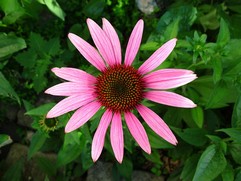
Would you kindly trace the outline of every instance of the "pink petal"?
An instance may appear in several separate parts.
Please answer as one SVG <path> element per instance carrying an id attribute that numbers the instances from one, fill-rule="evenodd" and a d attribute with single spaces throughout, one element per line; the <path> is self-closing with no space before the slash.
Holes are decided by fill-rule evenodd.
<path id="1" fill-rule="evenodd" d="M 106 110 L 101 119 L 97 129 L 94 135 L 94 137 L 92 143 L 92 148 L 91 155 L 94 162 L 97 161 L 102 151 L 103 150 L 105 137 L 107 130 L 112 118 L 112 112 L 110 110 Z"/>
<path id="2" fill-rule="evenodd" d="M 149 141 L 145 130 L 141 123 L 139 121 L 134 114 L 130 112 L 127 112 L 124 114 L 127 125 L 130 131 L 130 132 L 136 141 L 145 152 L 149 154 L 151 153 L 151 149 Z"/>
<path id="3" fill-rule="evenodd" d="M 98 111 L 101 106 L 102 105 L 98 102 L 92 102 L 90 103 L 85 105 L 78 109 L 72 116 L 68 122 L 65 128 L 65 132 L 67 133 L 75 130 L 80 127 L 84 124 Z"/>
<path id="4" fill-rule="evenodd" d="M 94 88 L 93 86 L 85 85 L 79 83 L 71 82 L 63 82 L 65 83 L 61 83 L 49 88 L 49 89 L 46 90 L 45 93 L 58 96 L 64 96 L 79 95 L 85 93 L 92 93 L 94 92 Z"/>
<path id="5" fill-rule="evenodd" d="M 121 48 L 120 41 L 118 35 L 113 27 L 107 19 L 104 18 L 102 19 L 103 23 L 103 29 L 106 34 L 109 38 L 112 46 L 112 48 L 114 52 L 115 60 L 115 64 L 120 65 L 121 63 Z"/>
<path id="6" fill-rule="evenodd" d="M 78 36 L 72 33 L 69 33 L 68 36 L 70 40 L 73 44 L 83 56 L 88 61 L 99 70 L 102 71 L 105 69 L 105 65 L 103 60 L 96 49 L 87 42 Z"/>
<path id="7" fill-rule="evenodd" d="M 120 113 L 114 113 L 111 126 L 110 135 L 111 144 L 113 149 L 114 154 L 116 158 L 119 163 L 122 163 L 124 152 L 124 144 L 123 135 L 122 122 Z"/>
<path id="8" fill-rule="evenodd" d="M 135 26 L 130 36 L 126 50 L 125 57 L 125 59 L 124 64 L 130 66 L 134 60 L 139 49 L 141 43 L 144 26 L 144 24 L 143 20 L 139 20 Z"/>
<path id="9" fill-rule="evenodd" d="M 96 78 L 93 76 L 87 73 L 86 72 L 79 69 L 73 68 L 64 67 L 60 68 L 54 67 L 56 68 L 52 68 L 52 72 L 54 72 L 56 76 L 57 76 L 63 79 L 73 82 L 78 82 L 80 83 L 84 82 L 90 84 L 94 84 L 96 82 Z"/>
<path id="10" fill-rule="evenodd" d="M 174 135 L 166 123 L 154 112 L 150 109 L 142 105 L 139 105 L 137 108 L 138 111 L 142 117 L 148 125 L 154 132 L 167 141 L 174 145 L 178 144 L 177 143 L 177 141 Z"/>
<path id="11" fill-rule="evenodd" d="M 195 104 L 189 99 L 178 94 L 172 92 L 162 91 L 149 91 L 145 93 L 145 98 L 157 103 L 164 104 L 170 106 L 186 108 L 191 108 L 196 107 L 196 104 Z"/>
<path id="12" fill-rule="evenodd" d="M 94 100 L 96 98 L 93 95 L 89 94 L 84 94 L 82 95 L 74 95 L 66 98 L 61 101 L 52 108 L 48 113 L 46 117 L 49 118 L 57 117 L 66 113 L 74 110 Z"/>
<path id="13" fill-rule="evenodd" d="M 141 65 L 139 69 L 138 69 L 141 74 L 145 74 L 153 70 L 159 66 L 170 54 L 173 50 L 176 44 L 177 39 L 175 38 L 170 40 L 163 45 L 157 50 Z"/>
<path id="14" fill-rule="evenodd" d="M 151 73 L 143 77 L 143 79 L 145 82 L 145 86 L 146 88 L 159 89 L 169 89 L 178 87 L 186 84 L 196 79 L 197 77 L 192 71 L 180 69 L 163 69 Z"/>
<path id="15" fill-rule="evenodd" d="M 104 59 L 108 64 L 109 66 L 113 66 L 115 63 L 115 57 L 111 42 L 110 42 L 109 38 L 103 30 L 92 20 L 88 18 L 87 20 L 87 24 L 91 35 L 94 42 L 100 53 Z"/>

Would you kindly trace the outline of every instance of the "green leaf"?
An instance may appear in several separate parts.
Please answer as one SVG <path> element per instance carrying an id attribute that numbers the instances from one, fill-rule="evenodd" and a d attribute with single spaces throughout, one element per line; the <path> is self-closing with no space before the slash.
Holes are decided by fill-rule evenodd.
<path id="1" fill-rule="evenodd" d="M 161 157 L 161 156 L 158 150 L 156 149 L 152 149 L 152 150 L 151 154 L 148 154 L 144 152 L 142 152 L 146 159 L 154 163 L 161 165 L 162 164 Z"/>
<path id="2" fill-rule="evenodd" d="M 227 44 L 230 39 L 230 34 L 229 29 L 227 24 L 222 17 L 220 23 L 220 28 L 219 33 L 217 39 L 217 43 L 222 47 L 226 45 L 227 45 Z"/>
<path id="3" fill-rule="evenodd" d="M 198 162 L 196 171 L 194 176 L 193 181 L 210 181 L 217 177 L 225 168 L 227 163 L 225 158 L 222 152 L 217 145 L 210 145 L 210 146 L 206 148 L 206 149 L 202 154 Z"/>
<path id="4" fill-rule="evenodd" d="M 95 18 L 99 17 L 102 13 L 104 9 L 106 4 L 105 1 L 106 0 L 92 0 L 83 8 L 83 12 L 84 12 L 86 16 L 90 17 Z"/>
<path id="5" fill-rule="evenodd" d="M 234 179 L 234 171 L 232 167 L 232 164 L 231 166 L 228 162 L 227 165 L 223 172 L 222 173 L 222 180 L 225 181 L 233 181 Z"/>
<path id="6" fill-rule="evenodd" d="M 194 176 L 196 167 L 199 159 L 200 157 L 200 155 L 199 154 L 195 154 L 193 155 L 186 160 L 184 164 L 184 167 L 181 174 L 180 179 L 184 181 L 188 181 L 192 180 L 193 176 Z"/>
<path id="7" fill-rule="evenodd" d="M 75 160 L 82 152 L 86 143 L 86 140 L 82 133 L 77 131 L 73 131 L 73 132 L 66 134 L 65 133 L 64 143 L 62 147 L 58 153 L 57 160 L 57 167 L 59 167 L 67 164 Z"/>
<path id="8" fill-rule="evenodd" d="M 49 103 L 42 105 L 36 108 L 30 110 L 25 113 L 27 115 L 32 115 L 37 116 L 46 115 L 49 110 L 56 104 L 54 103 Z"/>
<path id="9" fill-rule="evenodd" d="M 204 117 L 203 109 L 199 106 L 198 106 L 195 108 L 191 109 L 191 111 L 192 117 L 194 121 L 199 128 L 202 128 L 203 127 Z"/>
<path id="10" fill-rule="evenodd" d="M 133 165 L 131 161 L 128 159 L 126 158 L 125 157 L 122 163 L 123 164 L 118 164 L 117 162 L 117 168 L 121 176 L 122 176 L 128 180 L 132 179 L 131 178 L 132 173 L 133 169 Z"/>
<path id="11" fill-rule="evenodd" d="M 241 128 L 241 95 L 240 95 L 235 104 L 233 109 L 232 118 L 232 127 L 236 128 L 238 128 L 236 127 Z"/>
<path id="12" fill-rule="evenodd" d="M 177 128 L 173 128 L 173 131 L 179 136 L 186 142 L 192 145 L 199 147 L 204 145 L 207 141 L 207 136 L 206 138 L 207 131 L 203 129 L 197 128 L 188 128 L 183 130 L 183 133 L 182 130 Z"/>
<path id="13" fill-rule="evenodd" d="M 44 2 L 50 11 L 62 20 L 64 21 L 65 19 L 65 14 L 63 10 L 62 10 L 60 6 L 56 0 L 44 0 Z"/>
<path id="14" fill-rule="evenodd" d="M 224 132 L 228 135 L 234 140 L 240 143 L 241 143 L 241 128 L 228 128 L 224 129 L 220 129 L 217 131 L 221 131 Z"/>
<path id="15" fill-rule="evenodd" d="M 28 153 L 28 159 L 29 159 L 38 151 L 39 151 L 45 142 L 47 138 L 46 134 L 43 133 L 39 131 L 37 131 L 33 136 L 31 142 Z"/>
<path id="16" fill-rule="evenodd" d="M 52 162 L 54 161 L 44 157 L 38 157 L 37 156 L 36 161 L 38 165 L 47 175 L 52 176 L 56 174 L 56 167 L 54 162 Z"/>
<path id="17" fill-rule="evenodd" d="M 2 20 L 4 24 L 11 24 L 15 22 L 17 20 L 26 13 L 25 12 L 25 11 L 21 6 L 19 2 L 20 1 L 14 0 L 1 0 L 0 3 L 0 9 L 2 9 L 4 11 L 5 15 Z"/>
<path id="18" fill-rule="evenodd" d="M 28 50 L 17 55 L 15 58 L 18 63 L 25 68 L 30 68 L 28 69 L 34 68 L 34 66 L 36 61 L 37 55 L 35 51 L 33 50 L 35 49 L 31 49 L 32 48 L 28 49 Z"/>
<path id="19" fill-rule="evenodd" d="M 8 35 L 4 33 L 1 33 L 0 36 L 0 58 L 10 55 L 16 52 L 25 48 L 26 48 L 26 44 L 24 39 L 17 37 L 13 35 Z"/>
<path id="20" fill-rule="evenodd" d="M 147 133 L 152 149 L 153 148 L 161 149 L 166 148 L 173 148 L 173 145 L 172 145 L 166 141 L 164 140 L 154 132 L 145 124 L 143 124 L 144 127 Z"/>
<path id="21" fill-rule="evenodd" d="M 214 57 L 212 61 L 213 69 L 213 77 L 214 83 L 216 83 L 220 81 L 221 79 L 222 74 L 223 70 L 222 64 L 221 57 L 215 57 L 215 59 Z"/>
<path id="22" fill-rule="evenodd" d="M 184 5 L 182 6 L 178 6 L 171 9 L 164 14 L 160 19 L 157 26 L 157 32 L 161 34 L 163 34 L 166 28 L 170 24 L 173 22 L 178 21 L 177 23 L 179 24 L 179 31 L 188 30 L 189 30 L 190 26 L 193 24 L 196 19 L 197 15 L 197 11 L 195 7 L 188 5 Z M 174 28 L 176 26 L 175 23 L 173 24 Z M 178 20 L 176 19 L 180 19 L 180 21 Z M 174 32 L 176 31 L 175 29 Z"/>
<path id="23" fill-rule="evenodd" d="M 30 47 L 34 49 L 35 50 L 37 54 L 41 56 L 41 58 L 45 58 L 45 55 L 48 49 L 46 47 L 46 43 L 42 36 L 36 33 L 32 32 L 31 33 L 29 38 L 30 44 L 29 42 Z"/>
<path id="24" fill-rule="evenodd" d="M 179 23 L 181 18 L 179 17 L 177 18 L 171 23 L 167 26 L 163 36 L 166 38 L 164 39 L 170 40 L 168 39 L 176 38 L 178 34 L 179 28 Z"/>
<path id="25" fill-rule="evenodd" d="M 12 165 L 11 166 L 5 173 L 2 178 L 2 181 L 19 181 L 23 180 L 21 178 L 24 166 L 24 158 L 20 158 L 19 160 L 15 160 L 14 164 Z"/>
<path id="26" fill-rule="evenodd" d="M 47 44 L 48 52 L 49 55 L 53 56 L 58 55 L 58 54 L 60 50 L 60 43 L 59 38 L 54 38 L 50 40 L 49 40 Z"/>
<path id="27" fill-rule="evenodd" d="M 65 146 L 61 148 L 62 149 L 58 152 L 57 161 L 57 167 L 63 166 L 75 160 L 81 153 L 83 148 L 78 144 L 69 144 Z"/>
<path id="28" fill-rule="evenodd" d="M 4 134 L 0 134 L 0 148 L 11 143 L 12 143 L 12 138 L 11 140 L 10 136 Z"/>
<path id="29" fill-rule="evenodd" d="M 12 87 L 8 81 L 0 71 L 0 96 L 9 97 L 14 99 L 17 100 L 18 103 L 21 104 L 20 99 Z"/>
<path id="30" fill-rule="evenodd" d="M 241 154 L 240 156 L 241 150 L 241 144 L 239 143 L 231 143 L 229 146 L 229 150 L 232 156 L 234 161 L 238 164 L 241 164 Z"/>

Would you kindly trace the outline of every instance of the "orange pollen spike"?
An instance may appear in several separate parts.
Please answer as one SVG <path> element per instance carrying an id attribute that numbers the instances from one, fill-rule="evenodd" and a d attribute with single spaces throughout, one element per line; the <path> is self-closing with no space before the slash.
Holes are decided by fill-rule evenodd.
<path id="1" fill-rule="evenodd" d="M 144 92 L 144 82 L 141 75 L 137 70 L 130 66 L 120 65 L 115 66 L 111 67 L 102 72 L 102 74 L 97 77 L 96 90 L 97 98 L 103 106 L 112 110 L 116 112 L 122 112 L 129 111 L 133 109 L 142 101 Z"/>

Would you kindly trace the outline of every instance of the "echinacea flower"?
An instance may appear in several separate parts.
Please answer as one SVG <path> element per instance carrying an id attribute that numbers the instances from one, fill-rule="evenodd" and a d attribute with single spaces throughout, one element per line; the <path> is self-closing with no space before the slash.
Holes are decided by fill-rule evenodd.
<path id="1" fill-rule="evenodd" d="M 196 75 L 190 70 L 178 69 L 164 69 L 151 72 L 161 64 L 169 55 L 173 50 L 176 44 L 177 39 L 174 38 L 167 42 L 157 50 L 136 70 L 132 65 L 140 46 L 144 25 L 143 20 L 139 20 L 135 26 L 132 32 L 127 45 L 124 61 L 122 64 L 122 59 L 120 42 L 117 34 L 114 28 L 107 20 L 103 18 L 103 27 L 98 26 L 93 20 L 87 18 L 87 24 L 92 38 L 97 49 L 92 46 L 87 42 L 73 33 L 69 33 L 68 37 L 73 44 L 83 56 L 88 61 L 99 70 L 99 75 L 95 77 L 84 71 L 78 69 L 65 67 L 61 68 L 53 68 L 52 71 L 59 77 L 68 81 L 54 86 L 46 90 L 45 92 L 52 95 L 61 96 L 68 96 L 54 106 L 47 114 L 47 118 L 51 118 L 56 117 L 71 111 L 76 110 L 68 122 L 65 128 L 66 133 L 73 131 L 85 124 L 101 107 L 105 107 L 105 111 L 101 118 L 92 142 L 92 149 L 91 154 L 93 161 L 97 160 L 103 150 L 105 135 L 110 124 L 110 138 L 112 149 L 117 160 L 120 164 L 123 160 L 124 148 L 124 144 L 122 122 L 122 116 L 124 117 L 127 126 L 132 136 L 143 150 L 150 155 L 151 149 L 147 134 L 144 128 L 138 119 L 132 112 L 135 108 L 147 124 L 152 130 L 169 143 L 176 145 L 177 141 L 174 135 L 167 125 L 157 114 L 147 107 L 141 104 L 142 100 L 145 99 L 165 105 L 186 108 L 192 108 L 196 106 L 191 100 L 175 93 L 166 91 L 166 90 L 178 87 L 186 84 L 196 79 Z"/>

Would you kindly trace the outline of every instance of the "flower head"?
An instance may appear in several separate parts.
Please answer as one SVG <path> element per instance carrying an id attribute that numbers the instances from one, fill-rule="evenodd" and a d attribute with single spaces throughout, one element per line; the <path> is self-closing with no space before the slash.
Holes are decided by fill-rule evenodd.
<path id="1" fill-rule="evenodd" d="M 172 92 L 165 91 L 165 90 L 178 87 L 186 84 L 196 79 L 196 75 L 190 70 L 178 69 L 164 69 L 151 72 L 161 64 L 169 55 L 175 47 L 177 39 L 174 38 L 167 42 L 157 50 L 136 70 L 132 65 L 140 46 L 144 25 L 143 20 L 139 20 L 135 26 L 129 39 L 123 64 L 122 61 L 121 48 L 118 36 L 112 25 L 105 19 L 103 19 L 103 28 L 99 27 L 93 20 L 87 18 L 87 24 L 91 35 L 97 49 L 81 38 L 74 34 L 69 33 L 68 37 L 73 44 L 84 57 L 89 62 L 100 71 L 99 75 L 95 77 L 82 70 L 71 68 L 53 68 L 52 71 L 60 78 L 67 80 L 67 82 L 61 83 L 50 88 L 45 91 L 46 93 L 58 96 L 68 96 L 54 106 L 47 114 L 48 118 L 56 117 L 71 111 L 76 110 L 68 122 L 65 128 L 66 133 L 70 132 L 80 127 L 88 121 L 102 106 L 106 109 L 100 120 L 99 125 L 94 135 L 91 152 L 93 161 L 98 159 L 102 151 L 107 130 L 110 124 L 110 139 L 114 154 L 118 162 L 122 163 L 124 150 L 124 144 L 122 124 L 122 115 L 131 134 L 142 149 L 149 154 L 151 153 L 150 145 L 147 134 L 139 120 L 132 112 L 135 108 L 150 128 L 160 136 L 171 144 L 176 145 L 177 141 L 174 135 L 167 125 L 157 114 L 147 107 L 142 104 L 142 100 L 145 99 L 165 105 L 185 108 L 192 108 L 196 106 L 192 101 L 182 96 Z"/>

